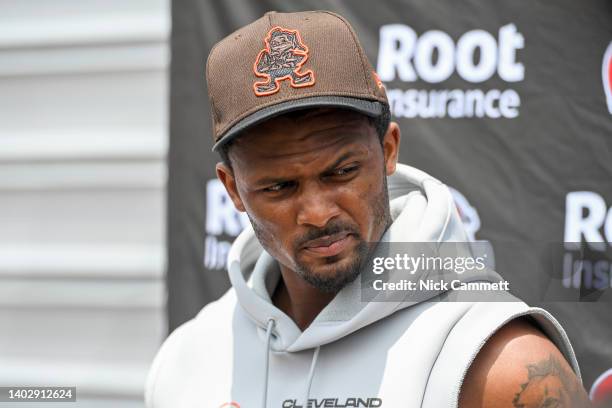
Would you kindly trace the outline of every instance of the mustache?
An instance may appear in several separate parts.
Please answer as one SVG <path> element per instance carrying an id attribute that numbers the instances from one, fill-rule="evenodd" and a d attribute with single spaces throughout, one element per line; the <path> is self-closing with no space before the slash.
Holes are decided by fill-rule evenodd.
<path id="1" fill-rule="evenodd" d="M 305 244 L 310 241 L 327 236 L 339 233 L 347 233 L 354 234 L 359 240 L 361 237 L 360 232 L 357 226 L 353 224 L 341 221 L 335 221 L 328 223 L 324 228 L 315 228 L 311 229 L 296 239 L 294 247 L 295 249 L 299 249 Z"/>

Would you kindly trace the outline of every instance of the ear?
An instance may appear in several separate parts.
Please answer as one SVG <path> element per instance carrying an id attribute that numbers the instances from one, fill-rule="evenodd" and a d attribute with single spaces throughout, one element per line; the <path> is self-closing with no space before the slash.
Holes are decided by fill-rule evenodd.
<path id="1" fill-rule="evenodd" d="M 232 169 L 224 163 L 220 162 L 216 164 L 216 173 L 218 178 L 223 184 L 226 190 L 236 209 L 241 212 L 245 212 L 246 211 L 243 203 L 238 193 L 236 182 Z"/>
<path id="2" fill-rule="evenodd" d="M 389 175 L 393 174 L 395 172 L 399 154 L 399 149 L 401 136 L 401 132 L 399 126 L 396 122 L 391 121 L 388 127 L 385 135 L 383 139 L 383 151 L 385 163 L 386 174 Z"/>

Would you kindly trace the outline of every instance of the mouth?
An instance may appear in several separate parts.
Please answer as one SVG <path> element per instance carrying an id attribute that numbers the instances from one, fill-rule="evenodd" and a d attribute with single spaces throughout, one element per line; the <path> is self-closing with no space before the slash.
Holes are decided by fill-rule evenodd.
<path id="1" fill-rule="evenodd" d="M 351 241 L 352 233 L 348 232 L 341 232 L 334 234 L 325 236 L 309 241 L 302 246 L 302 249 L 312 255 L 319 257 L 331 257 L 339 254 L 347 248 Z"/>

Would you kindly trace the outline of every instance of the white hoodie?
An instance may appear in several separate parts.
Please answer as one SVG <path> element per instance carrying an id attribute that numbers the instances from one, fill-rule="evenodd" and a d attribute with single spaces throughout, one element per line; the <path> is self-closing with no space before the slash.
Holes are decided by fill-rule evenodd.
<path id="1" fill-rule="evenodd" d="M 277 407 L 281 408 L 332 407 L 436 408 L 457 407 L 461 384 L 469 366 L 488 338 L 511 319 L 529 315 L 559 348 L 580 379 L 579 368 L 570 342 L 560 324 L 545 310 L 530 307 L 507 293 L 505 302 L 428 301 L 361 302 L 360 279 L 344 287 L 303 332 L 271 302 L 270 296 L 280 278 L 280 271 L 275 260 L 262 249 L 251 228 L 247 228 L 234 242 L 228 258 L 229 275 L 233 287 L 220 299 L 204 307 L 195 318 L 178 327 L 163 344 L 154 361 L 147 380 L 145 396 L 147 408 L 202 408 L 239 407 L 244 408 Z M 447 186 L 422 171 L 400 164 L 388 181 L 391 210 L 393 222 L 381 240 L 393 242 L 433 242 L 468 241 Z"/>

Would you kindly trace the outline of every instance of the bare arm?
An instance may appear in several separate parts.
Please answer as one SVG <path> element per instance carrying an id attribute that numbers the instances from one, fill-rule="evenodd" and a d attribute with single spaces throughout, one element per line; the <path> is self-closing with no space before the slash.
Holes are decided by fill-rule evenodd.
<path id="1" fill-rule="evenodd" d="M 534 326 L 524 320 L 516 320 L 503 327 L 487 342 L 469 369 L 461 390 L 459 408 L 487 408 L 500 407 L 523 408 L 585 408 L 591 406 L 583 386 L 562 354 L 552 342 Z"/>

